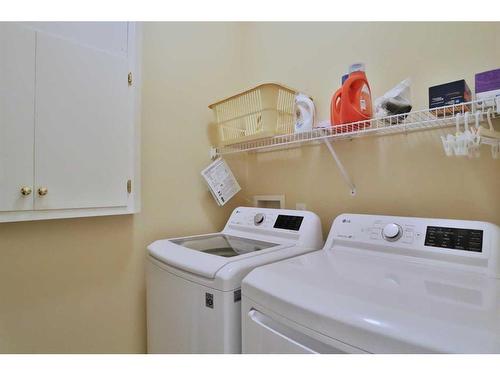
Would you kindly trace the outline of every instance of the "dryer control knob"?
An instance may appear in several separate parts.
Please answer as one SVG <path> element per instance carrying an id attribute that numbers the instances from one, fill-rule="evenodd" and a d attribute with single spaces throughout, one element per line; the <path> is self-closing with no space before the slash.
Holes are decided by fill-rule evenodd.
<path id="1" fill-rule="evenodd" d="M 254 223 L 255 225 L 259 225 L 263 223 L 265 218 L 265 215 L 261 213 L 257 213 L 254 217 Z"/>
<path id="2" fill-rule="evenodd" d="M 388 241 L 395 241 L 399 239 L 402 235 L 402 229 L 400 225 L 393 223 L 389 224 L 388 224 L 383 228 L 382 233 L 383 237 Z"/>

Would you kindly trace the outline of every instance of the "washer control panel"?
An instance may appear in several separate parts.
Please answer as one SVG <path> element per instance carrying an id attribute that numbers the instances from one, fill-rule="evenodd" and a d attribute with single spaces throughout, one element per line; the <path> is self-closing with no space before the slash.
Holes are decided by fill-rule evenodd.
<path id="1" fill-rule="evenodd" d="M 303 225 L 305 217 L 300 211 L 294 212 L 290 210 L 286 210 L 286 215 L 283 210 L 263 209 L 253 208 L 255 209 L 242 209 L 236 210 L 230 218 L 229 223 L 235 225 L 250 227 L 257 229 L 263 229 L 284 230 L 298 232 Z M 295 214 L 288 214 L 291 212 Z"/>
<path id="2" fill-rule="evenodd" d="M 275 243 L 292 244 L 299 244 L 305 247 L 317 250 L 321 249 L 324 245 L 320 218 L 313 212 L 302 210 L 277 209 L 253 207 L 237 207 L 233 211 L 221 233 L 238 237 L 251 238 Z"/>

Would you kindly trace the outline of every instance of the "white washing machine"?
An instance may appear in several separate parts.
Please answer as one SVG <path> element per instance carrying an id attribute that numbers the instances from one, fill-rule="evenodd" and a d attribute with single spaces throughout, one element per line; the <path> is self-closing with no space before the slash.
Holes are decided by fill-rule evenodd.
<path id="1" fill-rule="evenodd" d="M 222 232 L 197 236 L 160 240 L 148 246 L 149 254 L 147 262 L 147 324 L 149 353 L 241 353 L 241 280 L 255 267 L 299 255 L 322 248 L 323 244 L 320 219 L 313 212 L 289 210 L 240 207 L 233 211 Z"/>
<path id="2" fill-rule="evenodd" d="M 344 214 L 335 219 L 323 250 L 255 269 L 242 281 L 242 329 L 244 353 L 500 353 L 500 227 L 487 222 Z"/>

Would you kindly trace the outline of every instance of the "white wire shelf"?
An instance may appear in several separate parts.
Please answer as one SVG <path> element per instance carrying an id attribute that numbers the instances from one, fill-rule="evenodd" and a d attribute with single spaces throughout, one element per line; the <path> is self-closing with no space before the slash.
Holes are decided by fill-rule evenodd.
<path id="1" fill-rule="evenodd" d="M 473 115 L 480 111 L 485 114 L 491 108 L 491 118 L 500 117 L 500 97 L 496 97 L 432 109 L 419 110 L 400 115 L 395 115 L 363 121 L 333 126 L 328 122 L 320 123 L 318 127 L 311 131 L 282 135 L 230 145 L 213 149 L 211 155 L 215 157 L 230 154 L 262 150 L 269 150 L 299 146 L 308 143 L 317 143 L 321 141 L 332 141 L 370 136 L 402 133 L 455 126 L 456 122 L 456 115 L 468 112 Z"/>

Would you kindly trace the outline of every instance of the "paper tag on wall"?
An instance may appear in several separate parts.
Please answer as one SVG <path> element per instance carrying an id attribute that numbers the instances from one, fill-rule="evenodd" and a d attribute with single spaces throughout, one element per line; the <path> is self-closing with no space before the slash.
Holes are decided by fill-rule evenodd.
<path id="1" fill-rule="evenodd" d="M 221 157 L 213 162 L 201 172 L 201 174 L 205 180 L 214 198 L 219 205 L 222 206 L 241 190 L 241 188 L 226 162 Z"/>

